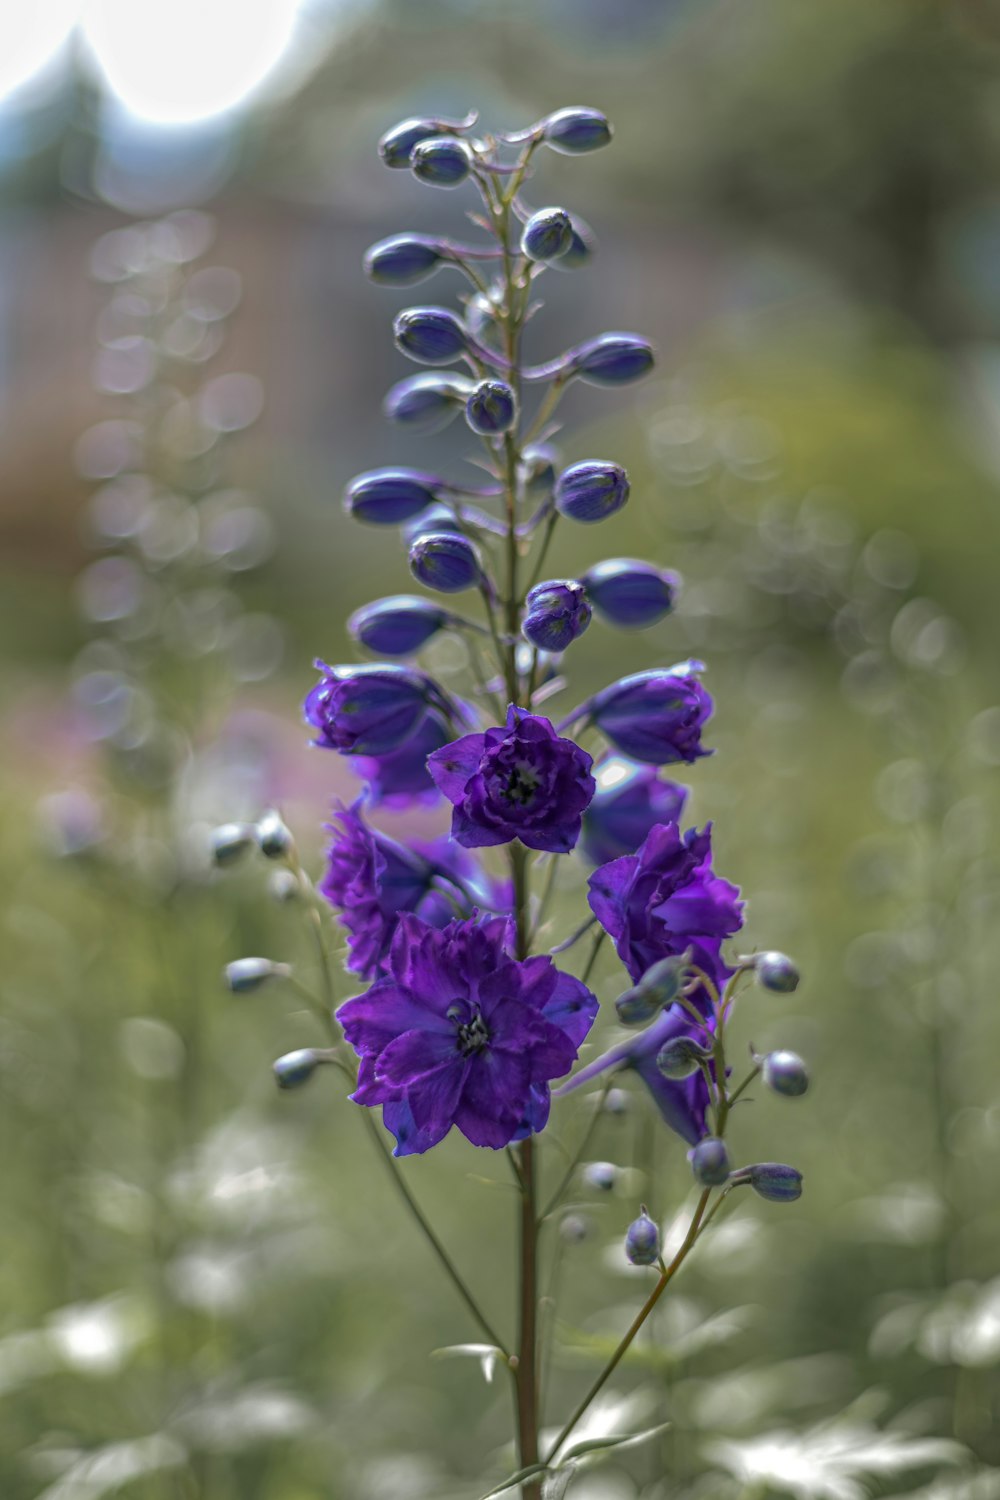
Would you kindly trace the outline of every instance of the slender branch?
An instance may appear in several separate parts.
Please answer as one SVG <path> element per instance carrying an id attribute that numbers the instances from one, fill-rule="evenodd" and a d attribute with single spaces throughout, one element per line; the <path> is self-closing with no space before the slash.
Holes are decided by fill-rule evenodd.
<path id="1" fill-rule="evenodd" d="M 541 1215 L 543 1221 L 548 1219 L 560 1202 L 589 1146 L 599 1123 L 605 1103 L 613 1083 L 614 1073 L 606 1079 L 592 1116 L 571 1159 L 557 1187 L 551 1196 Z"/>
<path id="2" fill-rule="evenodd" d="M 583 984 L 587 983 L 595 965 L 605 938 L 607 934 L 603 928 L 596 935 L 588 960 L 583 973 L 580 977 Z"/>
<path id="3" fill-rule="evenodd" d="M 711 1194 L 711 1189 L 706 1188 L 701 1195 L 684 1240 L 671 1262 L 664 1267 L 655 1286 L 606 1365 L 554 1442 L 545 1461 L 550 1465 L 624 1356 L 656 1305 L 671 1280 L 685 1260 L 697 1239 Z"/>

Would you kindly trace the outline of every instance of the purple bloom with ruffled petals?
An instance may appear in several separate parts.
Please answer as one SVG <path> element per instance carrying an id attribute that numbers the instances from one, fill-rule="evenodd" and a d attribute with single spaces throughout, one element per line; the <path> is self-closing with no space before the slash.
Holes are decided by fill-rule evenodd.
<path id="1" fill-rule="evenodd" d="M 452 837 L 467 848 L 505 844 L 517 839 L 528 848 L 563 854 L 573 849 L 580 834 L 582 816 L 596 788 L 591 772 L 592 758 L 572 741 L 558 736 L 549 720 L 510 704 L 505 727 L 463 737 L 428 757 L 428 772 L 454 806 Z"/>
<path id="2" fill-rule="evenodd" d="M 443 838 L 410 849 L 368 826 L 363 818 L 360 799 L 349 808 L 340 805 L 328 830 L 333 836 L 327 858 L 327 868 L 318 890 L 341 915 L 340 920 L 348 931 L 348 969 L 372 980 L 384 965 L 401 913 L 418 913 L 429 925 L 444 926 L 453 916 L 455 898 L 470 909 L 474 903 L 503 910 L 510 909 L 509 887 L 486 879 L 472 857 Z M 436 878 L 447 882 L 452 895 L 451 901 L 432 884 Z"/>
<path id="3" fill-rule="evenodd" d="M 680 821 L 688 794 L 686 787 L 660 777 L 654 767 L 633 762 L 622 756 L 612 755 L 602 759 L 594 769 L 597 790 L 584 816 L 580 850 L 591 863 L 599 865 L 636 851 L 656 824 Z"/>
<path id="4" fill-rule="evenodd" d="M 515 925 L 508 917 L 462 919 L 437 930 L 410 913 L 399 918 L 389 955 L 389 972 L 365 994 L 347 1001 L 336 1013 L 346 1037 L 362 1060 L 353 1100 L 367 1106 L 383 1105 L 386 1125 L 397 1135 L 396 1155 L 423 1153 L 456 1126 L 472 1144 L 501 1149 L 527 1130 L 540 1128 L 540 1115 L 547 1110 L 549 1081 L 568 1072 L 597 1012 L 597 999 L 579 980 L 556 969 L 548 955 L 514 960 Z"/>
<path id="5" fill-rule="evenodd" d="M 710 947 L 739 930 L 744 920 L 738 888 L 714 873 L 711 864 L 711 825 L 682 834 L 675 822 L 654 826 L 636 854 L 623 856 L 596 869 L 589 879 L 589 905 L 614 942 L 619 956 L 635 983 L 659 959 L 684 952 L 692 943 L 705 943 Z"/>

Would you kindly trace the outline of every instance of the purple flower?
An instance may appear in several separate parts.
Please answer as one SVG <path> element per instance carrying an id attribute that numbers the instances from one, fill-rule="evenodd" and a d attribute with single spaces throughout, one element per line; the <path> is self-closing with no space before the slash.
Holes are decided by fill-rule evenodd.
<path id="1" fill-rule="evenodd" d="M 324 675 L 305 700 L 304 711 L 307 722 L 320 731 L 313 744 L 348 754 L 382 755 L 399 747 L 419 727 L 432 705 L 447 712 L 450 707 L 441 689 L 425 674 L 401 665 L 383 664 L 331 667 L 318 659 L 316 665 Z"/>
<path id="2" fill-rule="evenodd" d="M 671 781 L 662 780 L 654 767 L 638 764 L 616 754 L 601 760 L 595 768 L 597 788 L 593 800 L 584 815 L 580 847 L 586 858 L 595 864 L 602 864 L 636 851 L 657 823 L 679 823 L 687 798 L 687 789 Z"/>
<path id="3" fill-rule="evenodd" d="M 467 848 L 499 845 L 518 839 L 529 848 L 559 853 L 571 851 L 580 835 L 582 814 L 593 796 L 595 783 L 590 771 L 593 759 L 571 740 L 560 738 L 548 720 L 510 704 L 505 727 L 463 737 L 428 757 L 429 774 L 453 805 L 452 837 Z"/>
<path id="4" fill-rule="evenodd" d="M 371 980 L 383 966 L 401 913 L 417 913 L 431 926 L 442 926 L 453 917 L 455 898 L 469 910 L 475 904 L 506 911 L 511 904 L 507 885 L 486 880 L 472 857 L 445 838 L 408 848 L 367 825 L 361 812 L 362 798 L 348 808 L 340 805 L 328 830 L 333 836 L 327 857 L 327 868 L 318 890 L 341 914 L 341 921 L 348 931 L 349 969 Z M 451 886 L 451 901 L 432 885 L 435 877 Z"/>
<path id="5" fill-rule="evenodd" d="M 582 717 L 596 725 L 610 742 L 624 754 L 640 762 L 660 765 L 682 761 L 689 763 L 712 752 L 701 747 L 701 729 L 713 711 L 713 700 L 694 675 L 704 669 L 704 663 L 689 660 L 665 670 L 653 669 L 628 676 L 612 684 L 576 709 L 559 727 L 564 729 Z"/>
<path id="6" fill-rule="evenodd" d="M 367 784 L 369 805 L 405 808 L 416 802 L 437 802 L 440 794 L 427 769 L 428 756 L 449 742 L 452 731 L 439 714 L 428 714 L 409 738 L 396 749 L 379 756 L 354 756 L 350 766 Z"/>
<path id="7" fill-rule="evenodd" d="M 601 865 L 589 878 L 589 905 L 615 943 L 617 952 L 635 983 L 658 959 L 683 952 L 693 943 L 717 952 L 719 942 L 742 927 L 743 917 L 738 888 L 714 874 L 711 865 L 711 824 L 700 832 L 692 829 L 682 835 L 675 822 L 654 826 L 637 852 Z"/>
<path id="8" fill-rule="evenodd" d="M 547 955 L 517 961 L 511 957 L 515 926 L 507 917 L 454 921 L 438 931 L 409 913 L 399 918 L 389 957 L 389 972 L 365 994 L 347 1001 L 336 1013 L 345 1035 L 362 1060 L 353 1100 L 367 1106 L 383 1105 L 386 1125 L 397 1137 L 396 1155 L 420 1153 L 440 1141 L 455 1124 L 472 1144 L 500 1149 L 525 1132 L 540 1128 L 547 1113 L 549 1081 L 568 1072 L 597 1012 L 597 999 L 579 980 L 556 969 Z"/>

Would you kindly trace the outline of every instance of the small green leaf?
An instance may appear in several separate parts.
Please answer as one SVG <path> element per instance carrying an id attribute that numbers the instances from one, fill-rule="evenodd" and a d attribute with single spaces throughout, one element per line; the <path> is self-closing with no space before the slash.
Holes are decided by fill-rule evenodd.
<path id="1" fill-rule="evenodd" d="M 638 1445 L 665 1431 L 671 1424 L 667 1421 L 637 1433 L 591 1439 L 582 1441 L 574 1445 L 561 1456 L 560 1463 L 564 1464 L 572 1462 L 586 1456 L 606 1450 Z"/>
<path id="2" fill-rule="evenodd" d="M 542 1476 L 548 1472 L 548 1465 L 541 1463 L 536 1463 L 520 1470 L 516 1473 L 510 1476 L 499 1485 L 482 1496 L 480 1500 L 493 1500 L 493 1497 L 503 1495 L 520 1486 L 524 1481 Z"/>

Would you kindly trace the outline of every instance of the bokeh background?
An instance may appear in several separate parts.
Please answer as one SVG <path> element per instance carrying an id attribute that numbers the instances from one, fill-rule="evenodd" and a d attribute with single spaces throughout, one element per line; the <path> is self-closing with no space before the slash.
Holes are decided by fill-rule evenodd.
<path id="1" fill-rule="evenodd" d="M 656 377 L 611 397 L 588 387 L 566 401 L 565 457 L 614 457 L 629 466 L 634 498 L 613 529 L 562 530 L 558 571 L 630 552 L 680 569 L 687 584 L 677 615 L 636 638 L 595 625 L 571 663 L 579 690 L 638 667 L 701 655 L 718 705 L 713 756 L 691 771 L 693 817 L 714 819 L 718 867 L 749 896 L 748 942 L 793 952 L 806 976 L 795 996 L 748 999 L 739 1044 L 795 1046 L 814 1072 L 805 1101 L 759 1100 L 735 1122 L 740 1157 L 790 1159 L 805 1172 L 806 1194 L 794 1208 L 740 1201 L 680 1279 L 595 1418 L 594 1434 L 669 1420 L 665 1434 L 574 1479 L 572 1500 L 775 1495 L 985 1500 L 1000 1494 L 1000 1023 L 997 1019 L 1000 461 L 1000 6 L 986 0 L 286 0 L 38 1 L 0 14 L 0 682 L 2 697 L 0 1491 L 6 1500 L 470 1500 L 509 1471 L 507 1395 L 469 1359 L 431 1356 L 476 1336 L 399 1207 L 348 1104 L 324 1074 L 304 1093 L 277 1094 L 270 1059 L 319 1039 L 295 995 L 277 988 L 238 1000 L 223 989 L 222 964 L 247 952 L 290 960 L 312 978 L 301 909 L 274 899 L 262 860 L 219 874 L 205 853 L 212 824 L 280 805 L 314 868 L 331 799 L 355 785 L 336 759 L 307 749 L 298 711 L 315 656 L 342 659 L 348 609 L 407 584 L 397 537 L 348 523 L 338 497 L 353 473 L 386 462 L 461 470 L 459 438 L 404 439 L 380 418 L 382 391 L 406 372 L 388 331 L 403 296 L 374 290 L 360 272 L 364 246 L 400 228 L 460 232 L 465 204 L 381 167 L 373 143 L 399 117 L 480 110 L 486 128 L 522 127 L 568 102 L 604 108 L 618 129 L 606 153 L 540 162 L 532 197 L 579 210 L 598 231 L 600 259 L 579 276 L 549 277 L 531 339 L 538 358 L 611 327 L 656 340 Z M 641 1193 L 664 1221 L 685 1204 L 689 1169 L 640 1101 L 600 1123 L 593 1150 L 626 1168 L 610 1195 L 577 1194 L 588 1237 L 564 1248 L 553 1364 L 558 1415 L 589 1380 L 641 1298 L 617 1247 Z M 511 1194 L 493 1158 L 451 1142 L 406 1172 L 498 1321 L 510 1319 Z M 444 678 L 461 681 L 463 650 L 450 640 L 431 659 Z M 586 1099 L 562 1112 L 554 1132 L 572 1142 L 588 1117 Z"/>

